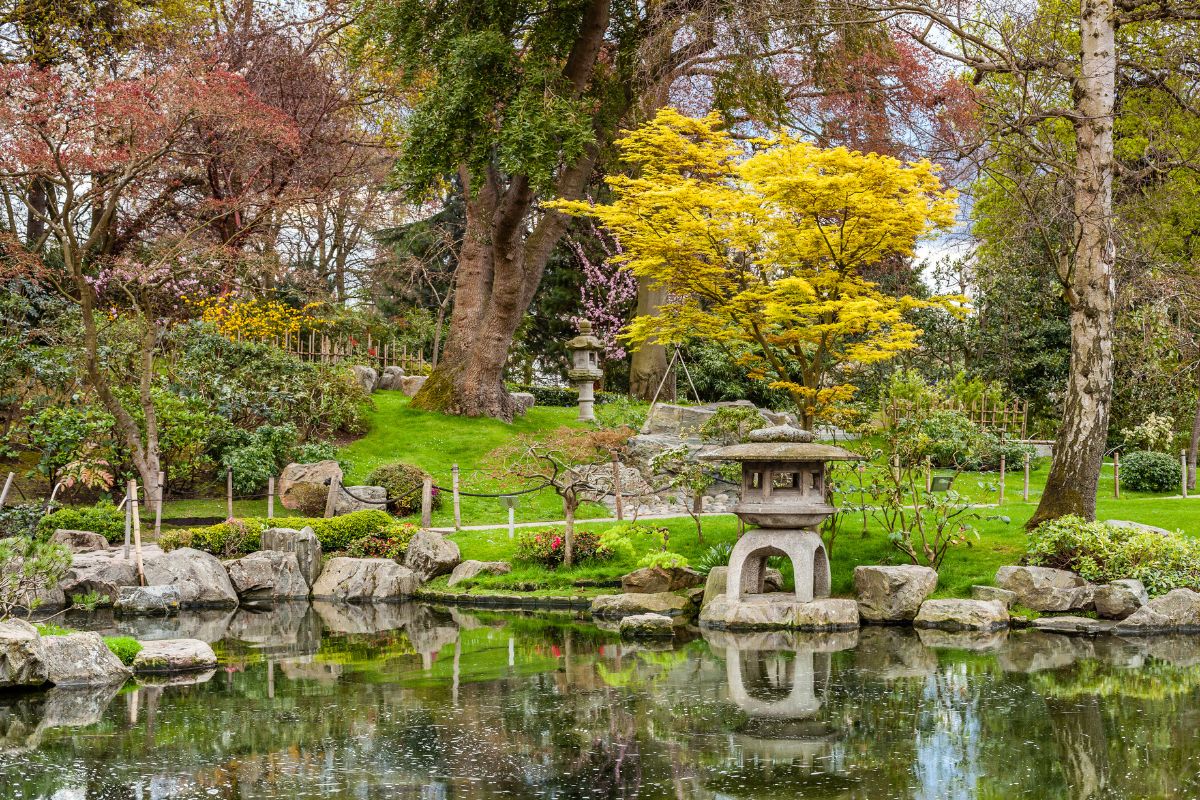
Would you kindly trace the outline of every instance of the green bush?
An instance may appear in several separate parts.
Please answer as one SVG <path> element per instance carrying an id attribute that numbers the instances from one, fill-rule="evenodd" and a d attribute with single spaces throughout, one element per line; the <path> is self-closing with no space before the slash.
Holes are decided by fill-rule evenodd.
<path id="1" fill-rule="evenodd" d="M 404 558 L 410 541 L 421 528 L 410 523 L 397 522 L 378 532 L 352 541 L 347 549 L 347 555 L 356 558 L 389 558 L 400 562 Z"/>
<path id="2" fill-rule="evenodd" d="M 104 641 L 109 650 L 126 666 L 132 665 L 134 659 L 143 648 L 142 644 L 134 638 L 126 636 L 104 636 Z"/>
<path id="3" fill-rule="evenodd" d="M 43 519 L 43 506 L 38 503 L 24 503 L 0 508 L 0 538 L 5 538 L 13 536 L 33 536 L 37 530 L 39 522 Z"/>
<path id="4" fill-rule="evenodd" d="M 164 532 L 160 538 L 160 545 L 165 551 L 189 546 L 224 558 L 260 550 L 262 531 L 268 528 L 284 526 L 294 528 L 312 527 L 325 552 L 347 550 L 353 541 L 380 532 L 394 523 L 393 518 L 384 511 L 366 510 L 331 518 L 242 518 L 205 527 Z"/>
<path id="5" fill-rule="evenodd" d="M 704 441 L 715 441 L 725 444 L 735 444 L 745 441 L 750 432 L 768 427 L 770 423 L 765 420 L 757 408 L 751 406 L 731 405 L 718 408 L 714 414 L 699 427 L 698 433 Z"/>
<path id="6" fill-rule="evenodd" d="M 1176 534 L 1167 535 L 1151 530 L 1110 526 L 1100 522 L 1088 522 L 1077 516 L 1070 515 L 1043 523 L 1030 533 L 1025 560 L 1028 564 L 1070 570 L 1093 582 L 1105 582 L 1125 578 L 1141 580 L 1151 594 L 1161 594 L 1179 587 L 1200 590 L 1200 541 Z"/>
<path id="7" fill-rule="evenodd" d="M 543 529 L 522 531 L 517 536 L 514 561 L 537 564 L 553 570 L 562 564 L 565 550 L 565 530 L 552 527 Z M 609 552 L 600 547 L 600 534 L 589 530 L 576 530 L 573 537 L 573 563 L 578 564 L 587 561 L 603 561 L 609 557 Z"/>
<path id="8" fill-rule="evenodd" d="M 330 442 L 320 441 L 313 441 L 303 443 L 296 447 L 290 459 L 297 463 L 308 464 L 326 460 L 335 460 L 337 452 L 336 445 Z"/>
<path id="9" fill-rule="evenodd" d="M 32 538 L 16 536 L 0 539 L 0 621 L 19 610 L 25 612 L 34 610 L 40 603 L 39 599 L 49 588 L 58 584 L 71 566 L 72 560 L 70 551 L 62 545 Z"/>
<path id="10" fill-rule="evenodd" d="M 292 424 L 259 426 L 251 433 L 242 437 L 242 443 L 225 451 L 222 455 L 222 466 L 233 471 L 233 484 L 236 491 L 242 494 L 252 494 L 266 486 L 270 477 L 277 474 L 290 460 L 297 446 L 297 431 Z"/>
<path id="11" fill-rule="evenodd" d="M 720 542 L 711 546 L 700 555 L 693 567 L 697 571 L 706 576 L 715 568 L 727 566 L 732 552 L 733 542 Z"/>
<path id="12" fill-rule="evenodd" d="M 383 486 L 386 491 L 390 510 L 401 517 L 420 511 L 423 482 L 428 475 L 425 471 L 413 465 L 398 462 L 379 466 L 367 476 L 367 485 Z M 432 496 L 432 506 L 435 509 L 441 506 L 439 494 L 435 489 Z"/>
<path id="13" fill-rule="evenodd" d="M 1181 465 L 1178 460 L 1167 454 L 1150 451 L 1134 451 L 1122 457 L 1120 461 L 1121 481 L 1126 488 L 1136 491 L 1164 492 L 1181 487 Z"/>
<path id="14" fill-rule="evenodd" d="M 294 509 L 303 515 L 311 517 L 323 516 L 327 503 L 329 487 L 315 483 L 299 483 L 292 486 L 289 492 L 290 502 L 294 504 Z"/>
<path id="15" fill-rule="evenodd" d="M 80 530 L 102 534 L 111 544 L 124 539 L 124 513 L 109 501 L 103 500 L 92 507 L 65 507 L 43 517 L 37 524 L 37 534 L 40 538 L 47 539 L 58 529 Z"/>
<path id="16" fill-rule="evenodd" d="M 1027 454 L 1032 458 L 1034 450 L 1031 446 L 1001 438 L 994 432 L 976 425 L 963 413 L 956 411 L 937 411 L 922 417 L 902 420 L 895 429 L 895 447 L 904 462 L 910 464 L 921 464 L 929 456 L 933 467 L 941 469 L 961 469 L 973 471 L 993 471 L 998 469 L 1002 454 L 1009 468 L 1015 469 L 1022 465 Z"/>

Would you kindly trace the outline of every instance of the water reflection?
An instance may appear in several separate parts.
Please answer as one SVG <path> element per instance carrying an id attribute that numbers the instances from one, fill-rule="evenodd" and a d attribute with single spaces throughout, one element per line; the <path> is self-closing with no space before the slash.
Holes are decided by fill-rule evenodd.
<path id="1" fill-rule="evenodd" d="M 961 635 L 878 627 L 835 634 L 705 632 L 650 646 L 633 645 L 574 616 L 532 617 L 404 605 L 359 606 L 291 604 L 274 608 L 134 621 L 96 617 L 93 625 L 111 632 L 199 631 L 213 637 L 222 662 L 216 672 L 92 691 L 60 691 L 0 697 L 0 797 L 43 798 L 500 798 L 779 798 L 1200 797 L 1200 639 L 1194 636 L 1146 639 L 1076 638 L 1037 631 Z"/>

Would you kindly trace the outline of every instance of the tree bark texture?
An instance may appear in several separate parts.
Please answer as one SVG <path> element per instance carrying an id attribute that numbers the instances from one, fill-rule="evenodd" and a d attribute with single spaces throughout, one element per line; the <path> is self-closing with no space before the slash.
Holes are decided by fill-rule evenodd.
<path id="1" fill-rule="evenodd" d="M 1088 520 L 1095 517 L 1097 489 L 1106 440 L 1112 399 L 1115 291 L 1114 272 L 1115 253 L 1112 232 L 1113 134 L 1116 70 L 1114 11 L 1112 0 L 1083 0 L 1081 7 L 1081 71 L 1075 87 L 1075 127 L 1077 148 L 1074 181 L 1074 211 L 1076 219 L 1076 251 L 1065 292 L 1070 307 L 1071 363 L 1064 401 L 1064 415 L 1056 440 L 1052 465 L 1039 507 L 1027 525 L 1031 529 L 1046 520 L 1074 513 Z"/>
<path id="2" fill-rule="evenodd" d="M 1192 490 L 1196 489 L 1197 467 L 1198 453 L 1200 453 L 1200 399 L 1198 399 L 1191 432 L 1188 453 L 1188 488 Z"/>
<path id="3" fill-rule="evenodd" d="M 675 385 L 672 381 L 662 382 L 668 371 L 668 360 L 664 346 L 651 342 L 646 342 L 633 352 L 630 371 L 630 394 L 637 399 L 649 402 L 653 399 L 656 392 L 661 384 L 662 390 L 658 399 L 672 401 L 676 399 Z M 652 286 L 648 279 L 639 277 L 636 316 L 656 316 L 659 308 L 666 299 L 666 289 Z"/>

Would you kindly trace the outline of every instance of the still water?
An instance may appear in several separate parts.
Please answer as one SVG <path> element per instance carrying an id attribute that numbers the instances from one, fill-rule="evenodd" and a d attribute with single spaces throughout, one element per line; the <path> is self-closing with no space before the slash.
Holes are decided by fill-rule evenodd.
<path id="1" fill-rule="evenodd" d="M 544 798 L 1200 798 L 1200 637 L 1087 640 L 1034 632 L 962 635 L 877 627 L 845 634 L 732 634 L 693 631 L 666 645 L 632 645 L 583 620 L 436 609 L 420 605 L 357 607 L 303 604 L 271 611 L 195 614 L 120 629 L 144 637 L 193 636 L 215 642 L 222 664 L 216 672 L 157 684 L 133 683 L 100 691 L 65 691 L 0 697 L 0 797 L 13 798 Z M 120 625 L 100 619 L 92 625 L 114 631 Z"/>

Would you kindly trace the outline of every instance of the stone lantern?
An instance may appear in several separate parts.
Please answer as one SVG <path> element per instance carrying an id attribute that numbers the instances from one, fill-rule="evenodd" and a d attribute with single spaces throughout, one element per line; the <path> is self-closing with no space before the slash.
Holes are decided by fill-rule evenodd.
<path id="1" fill-rule="evenodd" d="M 830 596 L 829 558 L 816 528 L 836 510 L 828 501 L 826 494 L 826 463 L 833 461 L 859 461 L 860 456 L 836 446 L 813 443 L 813 433 L 786 424 L 752 432 L 747 443 L 723 447 L 701 457 L 709 460 L 742 462 L 741 500 L 732 511 L 746 524 L 757 527 L 746 532 L 736 543 L 730 557 L 725 598 L 727 605 L 735 605 L 763 595 L 766 560 L 773 556 L 787 556 L 794 565 L 795 597 L 779 596 L 782 601 L 805 603 Z"/>
<path id="2" fill-rule="evenodd" d="M 594 382 L 603 378 L 603 373 L 599 365 L 599 355 L 604 349 L 604 343 L 594 335 L 591 323 L 587 320 L 581 320 L 578 325 L 579 335 L 569 341 L 566 345 L 572 354 L 572 366 L 568 373 L 569 379 L 576 384 L 578 391 L 579 421 L 594 421 Z"/>

